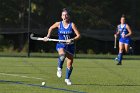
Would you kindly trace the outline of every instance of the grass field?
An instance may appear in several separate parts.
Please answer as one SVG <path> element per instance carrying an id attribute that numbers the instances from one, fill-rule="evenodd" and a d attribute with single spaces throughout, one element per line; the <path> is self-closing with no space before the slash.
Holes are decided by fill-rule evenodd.
<path id="1" fill-rule="evenodd" d="M 74 69 L 71 78 L 73 85 L 69 86 L 68 86 L 64 83 L 66 64 L 64 64 L 63 73 L 63 77 L 59 79 L 56 76 L 56 74 L 57 58 L 44 58 L 46 57 L 41 58 L 31 57 L 32 58 L 20 57 L 0 57 L 0 93 L 140 93 L 140 61 L 139 56 L 128 56 L 124 59 L 123 64 L 122 66 L 117 66 L 113 59 L 116 56 L 95 56 L 93 57 L 77 57 L 74 61 L 74 65 L 73 63 Z M 46 86 L 42 87 L 41 84 L 42 80 L 46 82 Z"/>

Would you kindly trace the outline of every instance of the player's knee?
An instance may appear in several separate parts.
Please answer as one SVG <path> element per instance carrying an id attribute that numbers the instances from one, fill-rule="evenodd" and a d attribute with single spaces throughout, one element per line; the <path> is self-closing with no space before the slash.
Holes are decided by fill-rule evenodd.
<path id="1" fill-rule="evenodd" d="M 64 61 L 65 59 L 65 54 L 61 54 L 60 56 L 59 54 L 59 59 L 60 61 Z"/>
<path id="2" fill-rule="evenodd" d="M 67 66 L 68 69 L 71 70 L 73 69 L 73 66 Z"/>
<path id="3" fill-rule="evenodd" d="M 121 53 L 123 53 L 123 48 L 120 48 L 119 51 Z"/>
<path id="4" fill-rule="evenodd" d="M 130 51 L 126 50 L 124 51 L 127 53 Z"/>

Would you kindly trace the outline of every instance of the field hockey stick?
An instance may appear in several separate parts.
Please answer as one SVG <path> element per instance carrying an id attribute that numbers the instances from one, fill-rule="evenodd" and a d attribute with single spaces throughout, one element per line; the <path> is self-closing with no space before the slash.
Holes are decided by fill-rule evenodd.
<path id="1" fill-rule="evenodd" d="M 114 36 L 115 34 L 114 39 L 114 49 L 116 49 L 117 43 L 117 38 L 118 26 L 115 31 L 115 32 Z"/>
<path id="2" fill-rule="evenodd" d="M 34 34 L 31 34 L 30 37 L 32 40 L 44 41 L 45 39 L 41 37 L 35 37 Z M 49 38 L 46 40 L 48 41 L 61 42 L 67 43 L 67 41 L 65 40 L 51 39 Z"/>
<path id="3" fill-rule="evenodd" d="M 114 40 L 114 48 L 116 49 L 117 37 L 115 37 Z"/>

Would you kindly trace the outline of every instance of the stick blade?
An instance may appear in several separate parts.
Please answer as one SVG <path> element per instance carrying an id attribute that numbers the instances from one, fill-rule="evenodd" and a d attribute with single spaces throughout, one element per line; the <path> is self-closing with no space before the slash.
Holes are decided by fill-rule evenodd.
<path id="1" fill-rule="evenodd" d="M 43 41 L 44 39 L 45 38 L 36 37 L 35 38 L 33 32 L 31 35 L 30 33 L 30 37 L 32 40 L 36 40 Z"/>
<path id="2" fill-rule="evenodd" d="M 34 34 L 32 32 L 30 35 L 31 40 L 32 39 L 33 39 Z"/>

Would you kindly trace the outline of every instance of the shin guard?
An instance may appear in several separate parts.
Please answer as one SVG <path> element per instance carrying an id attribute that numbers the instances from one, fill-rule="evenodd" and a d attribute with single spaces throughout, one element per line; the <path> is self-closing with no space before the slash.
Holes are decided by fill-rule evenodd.
<path id="1" fill-rule="evenodd" d="M 65 54 L 61 54 L 60 56 L 59 54 L 58 63 L 58 67 L 61 68 L 63 67 L 63 65 L 65 58 Z"/>
<path id="2" fill-rule="evenodd" d="M 69 79 L 73 69 L 73 67 L 69 68 L 66 68 L 66 79 Z"/>

